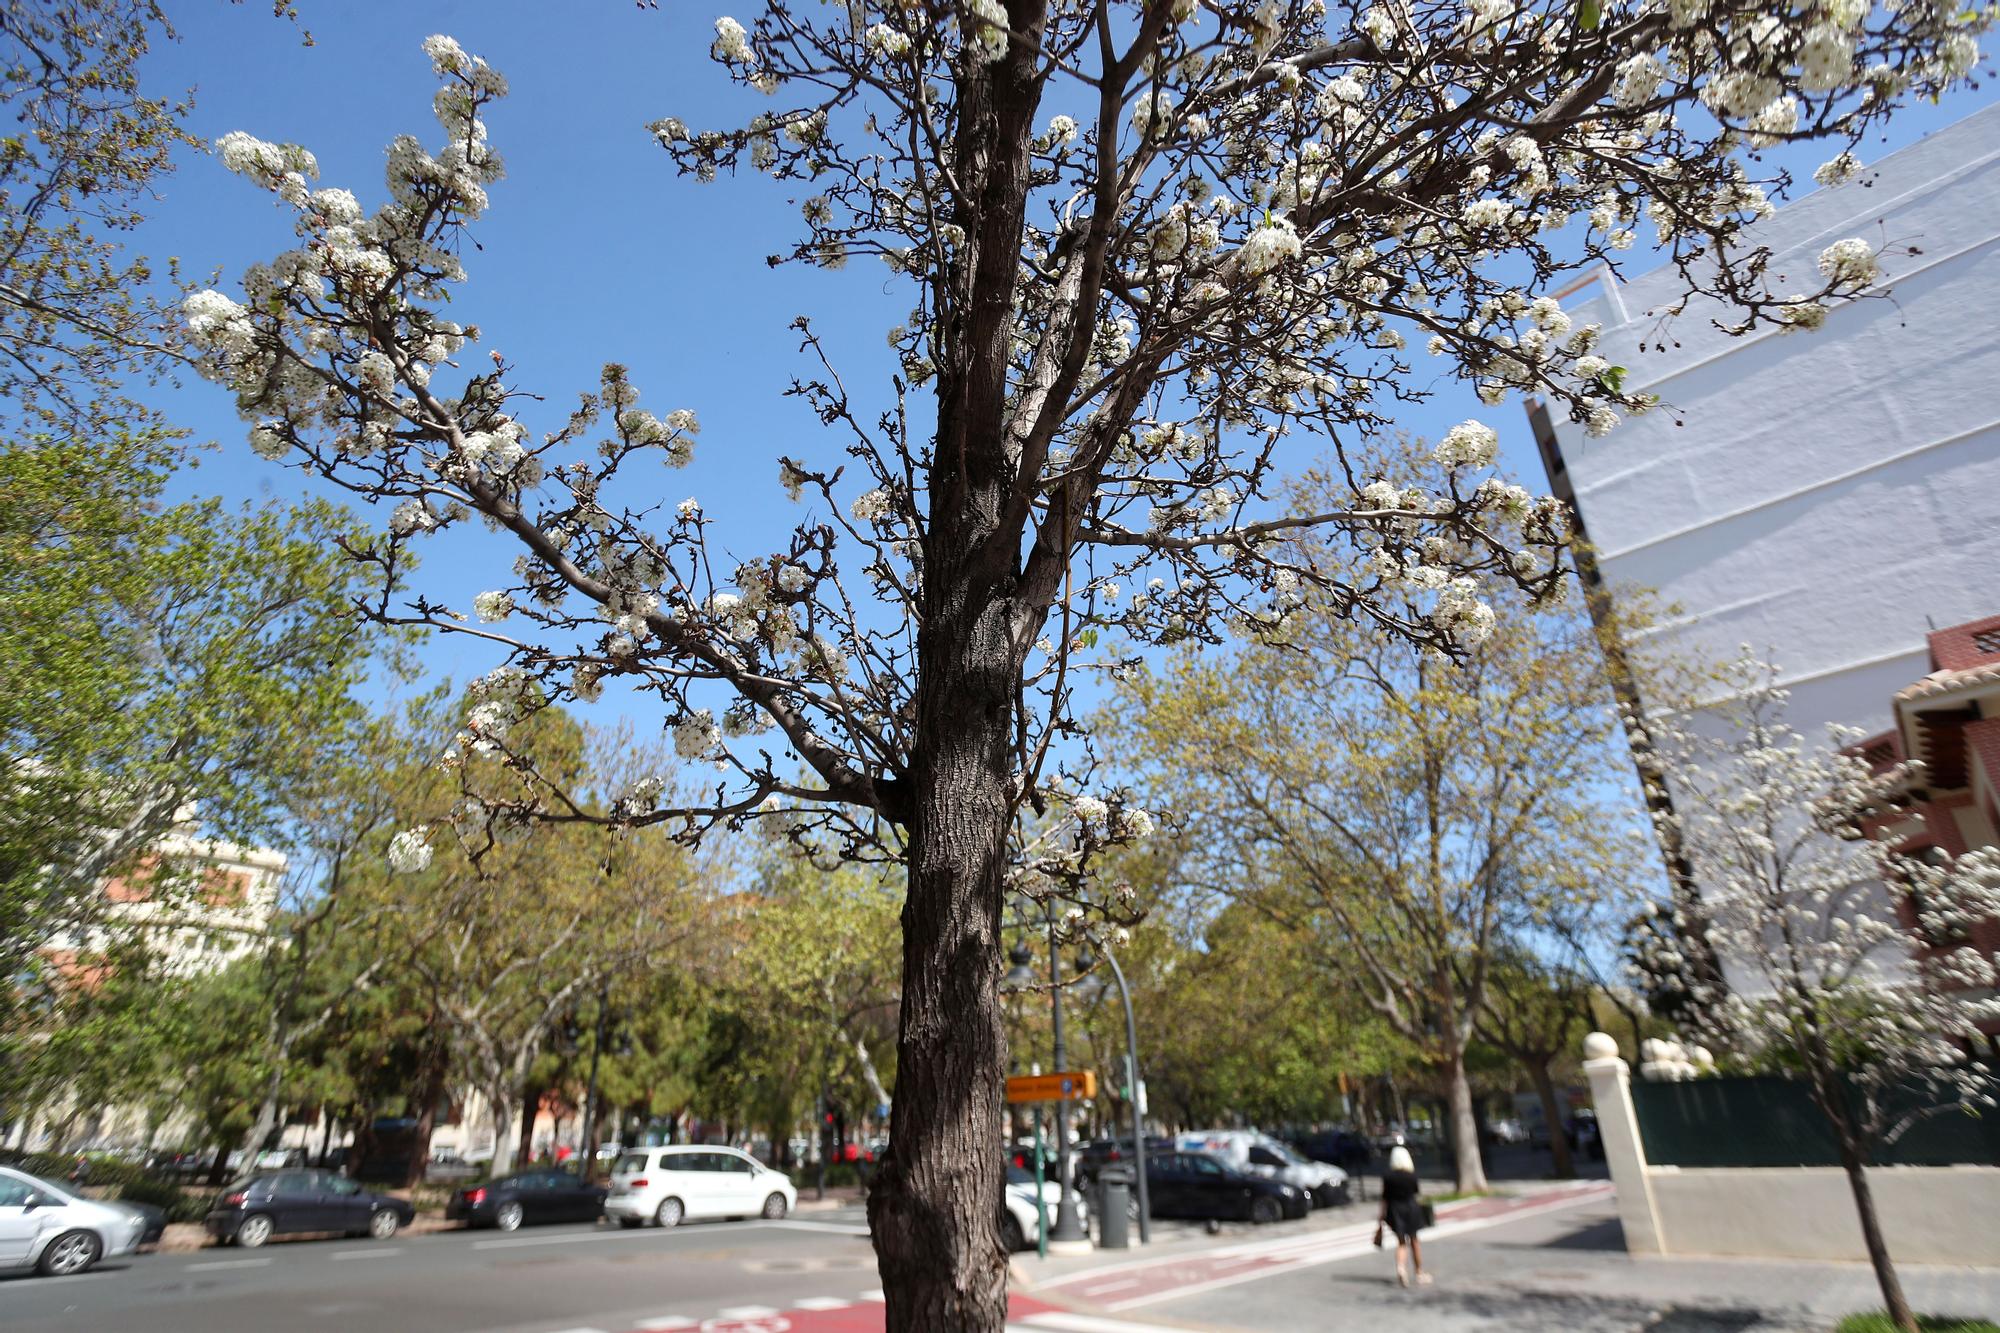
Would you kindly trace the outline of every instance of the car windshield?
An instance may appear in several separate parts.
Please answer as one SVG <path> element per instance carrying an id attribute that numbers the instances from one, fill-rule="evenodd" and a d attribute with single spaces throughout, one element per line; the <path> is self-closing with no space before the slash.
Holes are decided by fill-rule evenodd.
<path id="1" fill-rule="evenodd" d="M 1264 1141 L 1259 1145 L 1285 1162 L 1292 1165 L 1313 1165 L 1310 1161 L 1289 1146 L 1279 1141 Z"/>

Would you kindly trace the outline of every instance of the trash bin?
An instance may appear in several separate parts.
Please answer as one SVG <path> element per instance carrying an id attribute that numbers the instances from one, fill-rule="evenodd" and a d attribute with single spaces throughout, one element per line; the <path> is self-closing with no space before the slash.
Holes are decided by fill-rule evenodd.
<path id="1" fill-rule="evenodd" d="M 1096 1178 L 1096 1199 L 1094 1203 L 1099 1225 L 1099 1248 L 1130 1248 L 1130 1201 L 1134 1178 L 1130 1169 L 1119 1166 L 1107 1166 L 1099 1171 Z"/>

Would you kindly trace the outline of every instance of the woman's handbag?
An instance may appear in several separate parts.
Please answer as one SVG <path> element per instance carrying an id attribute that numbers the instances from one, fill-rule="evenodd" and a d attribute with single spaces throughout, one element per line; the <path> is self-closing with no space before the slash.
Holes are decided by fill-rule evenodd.
<path id="1" fill-rule="evenodd" d="M 1384 1231 L 1383 1224 L 1379 1222 L 1375 1230 L 1373 1240 L 1374 1247 L 1378 1249 L 1382 1248 L 1384 1243 Z"/>
<path id="2" fill-rule="evenodd" d="M 1419 1205 L 1421 1212 L 1421 1221 L 1424 1228 L 1428 1229 L 1436 1227 L 1436 1218 L 1434 1205 L 1426 1200 L 1420 1200 Z"/>

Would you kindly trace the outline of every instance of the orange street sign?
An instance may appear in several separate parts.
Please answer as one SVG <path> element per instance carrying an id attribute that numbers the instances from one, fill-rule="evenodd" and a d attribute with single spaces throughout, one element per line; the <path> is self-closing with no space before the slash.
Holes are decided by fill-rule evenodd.
<path id="1" fill-rule="evenodd" d="M 1010 1104 L 1091 1099 L 1097 1095 L 1097 1083 L 1094 1071 L 1084 1071 L 1011 1077 L 1006 1080 L 1006 1099 Z"/>

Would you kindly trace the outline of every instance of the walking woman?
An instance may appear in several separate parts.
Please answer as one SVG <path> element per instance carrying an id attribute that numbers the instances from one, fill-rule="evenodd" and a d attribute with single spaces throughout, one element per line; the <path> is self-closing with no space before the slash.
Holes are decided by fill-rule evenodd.
<path id="1" fill-rule="evenodd" d="M 1430 1285 L 1431 1275 L 1423 1271 L 1419 1233 L 1425 1223 L 1425 1207 L 1420 1198 L 1420 1185 L 1411 1155 L 1406 1147 L 1398 1146 L 1392 1149 L 1382 1185 L 1382 1207 L 1374 1242 L 1379 1249 L 1383 1242 L 1383 1227 L 1389 1228 L 1396 1236 L 1396 1269 L 1398 1284 L 1408 1287 L 1412 1278 L 1405 1264 L 1405 1247 L 1409 1249 L 1417 1285 Z"/>

